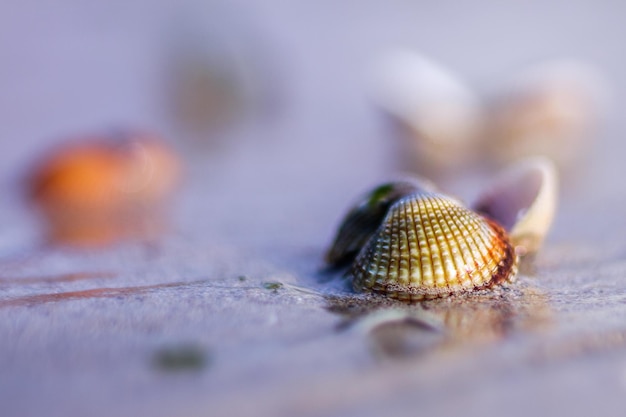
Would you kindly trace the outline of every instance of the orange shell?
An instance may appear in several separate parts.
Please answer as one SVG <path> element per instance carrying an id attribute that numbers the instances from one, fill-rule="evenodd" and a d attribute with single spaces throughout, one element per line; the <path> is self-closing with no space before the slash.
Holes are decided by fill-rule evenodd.
<path id="1" fill-rule="evenodd" d="M 31 174 L 28 185 L 29 197 L 42 211 L 47 218 L 54 240 L 96 242 L 100 240 L 107 242 L 120 235 L 136 234 L 138 225 L 144 222 L 148 215 L 157 209 L 176 186 L 179 177 L 180 165 L 177 155 L 156 138 L 146 134 L 127 134 L 120 137 L 94 137 L 60 147 L 41 161 Z"/>
<path id="2" fill-rule="evenodd" d="M 126 208 L 130 204 L 154 203 L 165 197 L 174 187 L 179 175 L 179 159 L 164 145 L 146 135 L 134 135 L 122 140 L 115 140 L 96 138 L 64 146 L 44 159 L 30 177 L 29 189 L 31 198 L 45 209 L 63 208 L 73 210 L 97 212 L 102 211 L 107 212 Z"/>

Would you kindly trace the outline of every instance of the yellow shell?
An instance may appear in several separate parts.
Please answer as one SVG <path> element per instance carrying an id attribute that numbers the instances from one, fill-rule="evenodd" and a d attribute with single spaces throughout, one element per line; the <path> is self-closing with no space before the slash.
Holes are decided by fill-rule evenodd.
<path id="1" fill-rule="evenodd" d="M 356 290 L 383 293 L 388 297 L 406 300 L 417 300 L 488 288 L 506 281 L 512 281 L 517 271 L 517 257 L 505 231 L 498 224 L 468 209 L 452 198 L 437 193 L 419 192 L 400 199 L 391 206 L 381 225 L 364 246 L 352 266 L 353 284 Z"/>

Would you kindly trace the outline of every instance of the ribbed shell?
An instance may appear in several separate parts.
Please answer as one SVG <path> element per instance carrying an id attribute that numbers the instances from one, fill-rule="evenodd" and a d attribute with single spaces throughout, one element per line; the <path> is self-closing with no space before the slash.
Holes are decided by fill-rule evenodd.
<path id="1" fill-rule="evenodd" d="M 464 207 L 458 201 L 442 195 L 431 193 L 419 193 L 402 198 L 392 206 L 380 227 L 367 243 L 354 262 L 351 272 L 354 278 L 354 286 L 356 290 L 379 292 L 393 298 L 408 300 L 416 300 L 487 288 L 507 280 L 513 281 L 516 271 L 517 258 L 505 232 L 499 225 Z"/>
<path id="2" fill-rule="evenodd" d="M 343 220 L 334 241 L 325 257 L 328 264 L 334 268 L 353 261 L 361 249 L 378 228 L 394 203 L 405 196 L 419 192 L 422 188 L 418 182 L 398 181 L 380 185 L 360 198 L 358 202 L 348 213 Z"/>

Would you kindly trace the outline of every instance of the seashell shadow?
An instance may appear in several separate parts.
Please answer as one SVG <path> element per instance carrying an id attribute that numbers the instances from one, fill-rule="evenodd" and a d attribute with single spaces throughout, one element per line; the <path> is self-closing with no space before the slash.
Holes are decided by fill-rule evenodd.
<path id="1" fill-rule="evenodd" d="M 369 294 L 362 294 L 351 296 L 326 295 L 326 310 L 343 317 L 337 327 L 337 331 L 355 332 L 361 335 L 370 346 L 373 356 L 380 359 L 402 360 L 414 358 L 437 351 L 460 349 L 469 346 L 497 343 L 520 333 L 542 332 L 551 328 L 553 315 L 544 293 L 523 278 L 513 287 L 502 287 L 497 289 L 458 294 L 445 298 L 439 298 L 409 303 Z"/>

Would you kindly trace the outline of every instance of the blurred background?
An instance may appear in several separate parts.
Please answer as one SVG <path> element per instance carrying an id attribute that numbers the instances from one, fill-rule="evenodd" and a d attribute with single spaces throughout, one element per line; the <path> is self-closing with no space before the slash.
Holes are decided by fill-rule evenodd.
<path id="1" fill-rule="evenodd" d="M 12 259 L 46 250 L 46 231 L 48 197 L 33 197 L 32 173 L 43 171 L 50 155 L 72 149 L 70 144 L 114 140 L 118 132 L 146 132 L 165 148 L 165 177 L 138 177 L 164 192 L 153 199 L 142 196 L 113 210 L 132 213 L 130 223 L 143 216 L 145 206 L 164 205 L 168 226 L 162 241 L 191 242 L 233 249 L 215 276 L 234 275 L 251 252 L 287 268 L 306 286 L 341 217 L 356 196 L 374 184 L 413 171 L 434 180 L 444 189 L 470 202 L 495 174 L 518 156 L 499 151 L 514 148 L 508 133 L 525 113 L 515 107 L 533 87 L 529 73 L 544 63 L 568 61 L 577 73 L 573 99 L 564 99 L 566 133 L 553 152 L 561 177 L 561 200 L 548 245 L 595 247 L 602 245 L 622 247 L 626 193 L 623 137 L 626 127 L 619 104 L 626 99 L 626 60 L 623 53 L 625 7 L 618 2 L 582 0 L 493 3 L 480 1 L 458 3 L 407 0 L 283 1 L 151 0 L 94 2 L 74 0 L 47 2 L 27 0 L 0 4 L 0 248 L 4 274 L 27 274 Z M 443 100 L 444 112 L 459 105 L 468 119 L 441 119 L 439 127 L 459 127 L 440 163 L 423 164 L 406 142 L 420 139 L 406 106 L 415 101 L 426 108 Z M 70 256 L 32 267 L 38 272 L 89 265 Z M 177 246 L 167 267 L 180 276 L 193 269 L 180 260 Z M 111 171 L 126 178 L 126 163 L 114 158 Z M 498 118 L 501 108 L 512 109 L 514 122 Z M 398 51 L 408 54 L 404 64 L 390 58 Z M 4 335 L 17 332 L 9 314 Z M 141 161 L 129 163 L 140 171 L 147 157 L 144 148 Z M 412 79 L 411 65 L 428 70 Z M 29 323 L 27 312 L 19 312 L 19 323 Z M 14 355 L 21 344 L 6 348 Z M 560 153 L 575 150 L 559 162 Z M 77 189 L 80 196 L 92 185 Z M 233 340 L 248 340 L 242 333 Z M 255 272 L 255 264 L 243 268 Z"/>
<path id="2" fill-rule="evenodd" d="M 389 52 L 401 47 L 431 59 L 452 72 L 482 100 L 495 95 L 525 69 L 549 60 L 576 60 L 596 69 L 615 103 L 619 101 L 624 85 L 620 47 L 620 7 L 609 2 L 520 3 L 494 6 L 478 3 L 457 5 L 412 1 L 376 2 L 192 2 L 67 2 L 47 5 L 31 2 L 3 6 L 0 38 L 2 94 L 0 98 L 2 150 L 0 173 L 6 192 L 2 220 L 5 234 L 24 229 L 23 211 L 8 203 L 16 194 L 12 188 L 37 157 L 55 145 L 119 129 L 142 129 L 159 133 L 184 159 L 186 192 L 178 195 L 176 222 L 181 230 L 235 243 L 268 243 L 267 233 L 275 244 L 314 245 L 330 238 L 329 228 L 354 195 L 376 182 L 407 169 L 397 158 L 398 139 L 388 130 L 373 88 L 381 62 Z M 573 208 L 602 200 L 605 211 L 622 206 L 622 185 L 613 169 L 620 169 L 621 119 L 603 109 L 601 128 L 594 131 L 580 166 L 570 171 L 582 171 L 574 188 L 585 191 L 585 199 L 578 194 L 563 205 L 558 224 L 579 221 Z M 560 227 L 555 230 L 564 237 L 602 236 L 616 229 L 595 224 L 578 230 Z M 452 180 L 447 187 L 464 198 L 471 198 L 475 192 Z"/>

